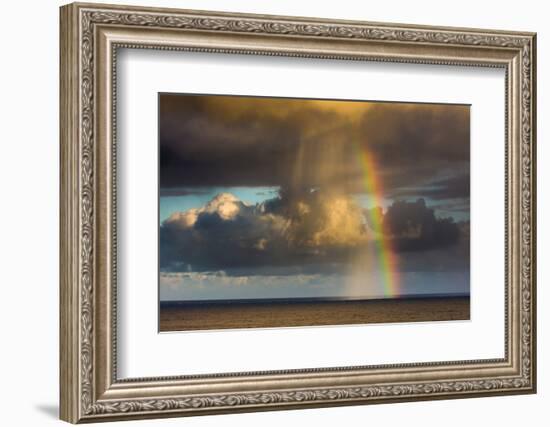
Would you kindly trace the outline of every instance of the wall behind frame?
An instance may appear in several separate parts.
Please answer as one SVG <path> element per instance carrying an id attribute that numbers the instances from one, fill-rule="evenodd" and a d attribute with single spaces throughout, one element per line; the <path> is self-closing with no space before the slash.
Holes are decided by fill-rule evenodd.
<path id="1" fill-rule="evenodd" d="M 56 0 L 3 3 L 1 32 L 3 52 L 0 83 L 0 179 L 1 185 L 0 234 L 0 320 L 3 351 L 0 355 L 2 418 L 6 425 L 62 425 L 57 419 L 58 385 L 58 105 L 58 8 L 62 3 Z M 550 377 L 546 362 L 550 355 L 550 342 L 545 325 L 550 322 L 550 293 L 544 285 L 550 282 L 550 267 L 544 261 L 550 254 L 550 224 L 543 219 L 550 217 L 550 198 L 545 190 L 550 184 L 550 169 L 542 166 L 550 162 L 550 150 L 544 142 L 550 138 L 550 126 L 539 119 L 538 136 L 538 269 L 538 327 L 539 393 L 535 395 L 456 400 L 243 414 L 192 418 L 126 422 L 123 426 L 248 426 L 313 425 L 317 426 L 381 424 L 397 426 L 405 422 L 411 426 L 478 426 L 488 423 L 499 426 L 542 425 L 550 404 Z M 330 18 L 534 31 L 538 31 L 538 117 L 550 116 L 550 93 L 544 75 L 550 75 L 550 31 L 545 20 L 544 4 L 535 0 L 482 2 L 467 0 L 451 4 L 434 1 L 359 2 L 351 0 L 309 2 L 305 0 L 250 1 L 240 0 L 134 0 L 122 1 L 110 0 L 111 3 Z"/>

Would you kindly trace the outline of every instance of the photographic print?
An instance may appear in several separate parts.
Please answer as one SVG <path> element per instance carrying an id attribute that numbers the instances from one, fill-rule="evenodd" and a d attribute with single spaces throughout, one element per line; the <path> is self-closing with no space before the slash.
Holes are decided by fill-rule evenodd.
<path id="1" fill-rule="evenodd" d="M 163 93 L 159 94 L 159 295 L 161 332 L 196 330 L 462 320 L 470 319 L 470 105 Z"/>

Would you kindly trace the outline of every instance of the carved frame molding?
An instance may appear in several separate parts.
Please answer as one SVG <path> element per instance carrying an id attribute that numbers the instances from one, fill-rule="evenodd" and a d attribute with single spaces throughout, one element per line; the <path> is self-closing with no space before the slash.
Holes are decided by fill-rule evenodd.
<path id="1" fill-rule="evenodd" d="M 327 20 L 84 4 L 72 4 L 61 8 L 61 333 L 61 419 L 76 422 L 319 406 L 534 392 L 536 380 L 535 301 L 535 34 Z M 183 377 L 118 380 L 116 376 L 116 201 L 116 153 L 114 149 L 116 130 L 116 52 L 118 48 L 146 48 L 360 60 L 501 67 L 506 69 L 507 128 L 506 223 L 507 259 L 505 359 L 367 367 L 355 367 Z M 284 386 L 289 379 L 299 386 Z"/>

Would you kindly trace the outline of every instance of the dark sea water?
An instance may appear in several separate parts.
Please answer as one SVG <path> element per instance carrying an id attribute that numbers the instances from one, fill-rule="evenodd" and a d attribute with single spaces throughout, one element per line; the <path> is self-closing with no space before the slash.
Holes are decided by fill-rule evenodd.
<path id="1" fill-rule="evenodd" d="M 286 299 L 279 298 L 271 299 L 208 300 L 198 301 L 161 301 L 160 306 L 160 332 L 196 330 L 278 327 L 386 323 L 404 322 L 470 320 L 470 299 L 468 295 L 432 295 L 410 296 L 399 298 L 375 299 L 298 298 Z"/>

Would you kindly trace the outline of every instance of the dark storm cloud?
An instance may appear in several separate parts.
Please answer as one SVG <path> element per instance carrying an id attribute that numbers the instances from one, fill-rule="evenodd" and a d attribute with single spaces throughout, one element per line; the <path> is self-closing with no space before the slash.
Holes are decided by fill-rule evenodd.
<path id="1" fill-rule="evenodd" d="M 440 248 L 450 246 L 456 244 L 459 240 L 461 233 L 459 225 L 451 218 L 440 218 L 436 217 L 434 210 L 426 206 L 424 199 L 419 199 L 414 202 L 400 201 L 394 202 L 388 209 L 384 217 L 384 224 L 387 231 L 392 237 L 394 249 L 401 251 L 416 251 Z"/>
<path id="2" fill-rule="evenodd" d="M 308 265 L 322 265 L 330 271 L 341 269 L 343 264 L 376 246 L 374 241 L 380 238 L 380 230 L 375 230 L 369 220 L 372 216 L 358 206 L 352 197 L 321 191 L 308 191 L 282 190 L 279 196 L 257 205 L 247 205 L 229 193 L 219 194 L 203 207 L 175 213 L 163 223 L 160 229 L 160 259 L 162 271 L 204 271 L 250 269 L 260 269 L 264 272 L 271 272 L 275 269 L 293 271 L 300 265 L 300 272 L 305 272 Z M 433 210 L 427 207 L 420 198 L 417 202 L 393 202 L 384 216 L 384 237 L 392 242 L 393 251 L 402 252 L 435 251 L 469 241 L 469 230 L 449 218 L 437 218 Z M 431 269 L 420 259 L 415 268 Z"/>
<path id="3" fill-rule="evenodd" d="M 376 162 L 376 174 L 389 195 L 404 186 L 422 185 L 444 174 L 448 176 L 469 176 L 469 107 L 454 105 L 344 102 L 247 97 L 164 95 L 160 96 L 160 176 L 162 188 L 203 186 L 232 186 L 337 187 L 346 192 L 364 192 L 364 176 L 366 172 L 360 158 L 362 152 L 368 152 Z M 456 192 L 451 183 L 441 182 L 438 197 L 451 198 L 444 192 Z"/>
<path id="4" fill-rule="evenodd" d="M 252 98 L 181 96 L 162 95 L 160 105 L 160 147 L 161 187 L 207 185 L 223 186 L 246 185 L 250 186 L 269 185 L 279 185 L 294 155 L 301 133 L 301 128 L 297 120 L 283 116 L 274 116 L 273 105 L 267 105 L 271 110 L 255 108 Z"/>

